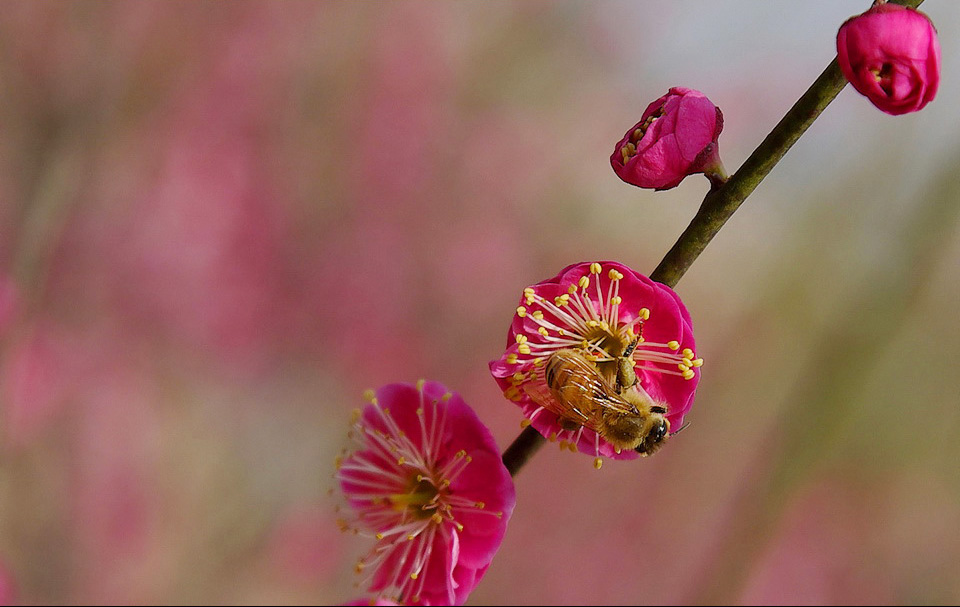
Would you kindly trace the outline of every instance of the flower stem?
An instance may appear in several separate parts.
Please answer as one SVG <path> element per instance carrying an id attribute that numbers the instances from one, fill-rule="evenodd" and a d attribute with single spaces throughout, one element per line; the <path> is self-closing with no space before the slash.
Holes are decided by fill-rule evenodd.
<path id="1" fill-rule="evenodd" d="M 847 82 L 835 57 L 833 60 L 734 174 L 719 187 L 712 186 L 696 215 L 650 276 L 652 280 L 674 287 L 720 229 L 799 138 L 845 86 Z M 503 455 L 503 461 L 513 477 L 545 440 L 533 427 L 526 427 Z M 924 0 L 890 0 L 894 3 L 915 8 Z"/>
<path id="2" fill-rule="evenodd" d="M 532 426 L 527 426 L 505 451 L 502 457 L 502 461 L 512 477 L 515 477 L 520 469 L 539 449 L 544 444 L 545 440 L 543 436 Z"/>

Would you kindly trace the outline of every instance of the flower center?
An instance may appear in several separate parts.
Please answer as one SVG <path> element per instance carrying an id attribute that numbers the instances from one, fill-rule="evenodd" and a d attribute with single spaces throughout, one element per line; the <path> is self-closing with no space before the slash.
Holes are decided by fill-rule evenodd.
<path id="1" fill-rule="evenodd" d="M 650 126 L 659 118 L 663 115 L 663 108 L 662 106 L 645 119 L 642 124 L 635 128 L 628 140 L 620 150 L 624 164 L 631 158 L 636 155 L 639 143 Z"/>
<path id="2" fill-rule="evenodd" d="M 874 68 L 870 70 L 873 73 L 876 80 L 882 90 L 888 95 L 893 95 L 893 79 L 892 79 L 894 71 L 893 66 L 889 63 L 885 63 L 879 68 Z"/>

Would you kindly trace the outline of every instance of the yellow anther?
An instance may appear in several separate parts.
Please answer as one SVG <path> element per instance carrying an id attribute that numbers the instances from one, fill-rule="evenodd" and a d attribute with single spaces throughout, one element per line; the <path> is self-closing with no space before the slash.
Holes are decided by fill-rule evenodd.
<path id="1" fill-rule="evenodd" d="M 568 286 L 568 294 L 572 294 L 576 293 L 577 289 L 577 285 L 572 284 Z"/>
<path id="2" fill-rule="evenodd" d="M 692 370 L 687 370 L 682 375 L 683 379 L 687 380 L 691 379 L 695 376 L 695 372 Z"/>
<path id="3" fill-rule="evenodd" d="M 354 569 L 356 573 L 361 573 L 366 565 L 361 561 L 362 562 L 357 562 Z"/>
<path id="4" fill-rule="evenodd" d="M 374 535 L 377 540 L 381 540 L 384 538 L 384 534 L 380 533 L 378 533 Z"/>
<path id="5" fill-rule="evenodd" d="M 622 279 L 624 275 L 615 269 L 611 268 L 609 272 L 608 271 L 608 276 L 610 280 L 617 281 Z"/>
<path id="6" fill-rule="evenodd" d="M 479 502 L 475 502 L 474 506 L 479 509 L 484 509 L 485 507 L 485 503 L 481 501 L 477 501 Z"/>
<path id="7" fill-rule="evenodd" d="M 366 389 L 363 393 L 363 398 L 368 401 L 372 401 L 375 397 L 375 391 L 372 389 Z"/>
<path id="8" fill-rule="evenodd" d="M 577 453 L 578 449 L 576 443 L 571 441 L 568 445 L 568 449 L 573 453 Z"/>
<path id="9" fill-rule="evenodd" d="M 641 128 L 637 128 L 633 133 L 633 138 L 636 139 L 641 139 L 644 133 L 644 132 Z"/>
<path id="10" fill-rule="evenodd" d="M 564 440 L 560 440 L 559 443 L 559 447 L 561 451 L 565 450 L 567 446 L 567 442 Z"/>
<path id="11" fill-rule="evenodd" d="M 581 347 L 585 349 L 589 347 L 589 342 L 585 339 L 581 341 Z"/>
<path id="12" fill-rule="evenodd" d="M 543 358 L 542 357 L 538 357 L 533 360 L 533 365 L 537 367 L 542 366 L 543 362 Z"/>
<path id="13" fill-rule="evenodd" d="M 528 419 L 525 419 L 521 420 L 520 425 L 521 429 L 523 429 L 529 426 L 532 422 Z"/>
<path id="14" fill-rule="evenodd" d="M 542 327 L 539 327 L 537 332 L 544 336 L 548 336 L 548 332 L 546 328 Z"/>
<path id="15" fill-rule="evenodd" d="M 526 308 L 523 306 L 518 306 L 516 310 L 517 315 L 522 318 L 526 316 Z"/>
<path id="16" fill-rule="evenodd" d="M 339 455 L 335 457 L 335 468 L 339 470 L 342 466 L 343 461 L 343 457 Z"/>
<path id="17" fill-rule="evenodd" d="M 418 379 L 416 383 L 416 386 L 419 391 L 422 391 L 425 384 L 425 380 L 423 379 Z"/>
<path id="18" fill-rule="evenodd" d="M 520 371 L 516 371 L 511 377 L 511 381 L 517 384 L 522 383 L 526 379 L 526 375 Z"/>
<path id="19" fill-rule="evenodd" d="M 681 363 L 677 365 L 678 369 L 683 372 L 687 372 L 689 370 L 689 366 L 685 364 Z"/>
<path id="20" fill-rule="evenodd" d="M 525 303 L 528 305 L 532 305 L 534 303 L 535 299 L 533 295 L 528 295 L 525 299 Z"/>
<path id="21" fill-rule="evenodd" d="M 608 321 L 601 321 L 600 324 L 601 329 L 609 333 L 610 332 L 610 328 L 608 323 L 606 322 Z"/>
<path id="22" fill-rule="evenodd" d="M 599 326 L 599 325 L 598 321 L 594 320 L 591 319 L 586 322 L 587 327 L 595 328 Z"/>
<path id="23" fill-rule="evenodd" d="M 535 294 L 535 290 L 531 287 L 526 287 L 523 291 L 524 295 L 526 296 L 533 295 Z"/>
<path id="24" fill-rule="evenodd" d="M 667 347 L 671 349 L 672 350 L 678 350 L 679 348 L 679 344 L 676 340 L 672 340 L 666 343 Z"/>
<path id="25" fill-rule="evenodd" d="M 627 336 L 631 342 L 635 337 L 636 339 L 636 334 L 631 326 L 627 328 Z"/>
<path id="26" fill-rule="evenodd" d="M 418 416 L 422 416 L 424 413 L 424 409 L 422 408 L 418 408 L 416 411 L 416 415 Z"/>
<path id="27" fill-rule="evenodd" d="M 454 523 L 458 531 L 458 532 L 462 532 L 464 528 L 464 527 L 461 523 L 454 521 Z"/>
<path id="28" fill-rule="evenodd" d="M 507 355 L 506 360 L 507 363 L 513 365 L 511 364 L 516 364 L 518 360 L 517 354 L 515 353 L 511 353 Z"/>
<path id="29" fill-rule="evenodd" d="M 466 456 L 466 451 L 462 449 L 455 454 L 455 457 L 460 458 Z"/>
<path id="30" fill-rule="evenodd" d="M 569 294 L 565 293 L 555 298 L 555 304 L 558 306 L 562 306 L 567 305 L 570 299 Z"/>
<path id="31" fill-rule="evenodd" d="M 618 304 L 622 303 L 622 298 L 619 296 L 615 296 L 610 300 L 612 305 L 620 305 Z"/>
<path id="32" fill-rule="evenodd" d="M 512 386 L 504 391 L 504 396 L 510 400 L 514 400 L 518 399 L 520 395 L 519 390 L 516 386 Z"/>
<path id="33" fill-rule="evenodd" d="M 416 580 L 418 576 L 419 575 L 415 572 L 414 572 L 410 574 L 410 578 L 413 580 Z"/>
<path id="34" fill-rule="evenodd" d="M 586 289 L 589 285 L 590 281 L 588 277 L 589 276 L 583 276 L 579 279 L 578 284 L 581 289 Z"/>
<path id="35" fill-rule="evenodd" d="M 529 340 L 525 334 L 519 334 L 519 333 L 515 335 L 515 340 L 517 344 L 523 344 Z"/>
<path id="36" fill-rule="evenodd" d="M 561 328 L 562 329 L 557 329 L 558 335 L 562 336 L 566 335 L 566 332 Z"/>
<path id="37" fill-rule="evenodd" d="M 434 523 L 439 524 L 443 522 L 443 518 L 440 514 L 435 512 L 431 517 L 431 519 Z"/>
<path id="38" fill-rule="evenodd" d="M 692 359 L 694 355 L 694 352 L 689 348 L 684 348 L 681 354 L 684 358 L 687 358 Z"/>
<path id="39" fill-rule="evenodd" d="M 449 401 L 452 397 L 454 393 L 448 392 L 447 392 L 442 395 L 441 400 L 445 402 Z"/>
<path id="40" fill-rule="evenodd" d="M 597 457 L 594 461 L 594 466 L 597 470 L 601 469 L 603 461 L 601 457 Z"/>
<path id="41" fill-rule="evenodd" d="M 407 541 L 412 541 L 417 537 L 414 535 L 409 535 L 409 533 L 406 537 Z"/>
<path id="42" fill-rule="evenodd" d="M 530 346 L 528 344 L 524 343 L 518 347 L 518 352 L 521 354 L 525 355 L 529 355 L 531 352 Z"/>
<path id="43" fill-rule="evenodd" d="M 638 313 L 638 317 L 645 321 L 649 319 L 650 315 L 650 310 L 645 307 L 640 309 Z"/>
<path id="44" fill-rule="evenodd" d="M 397 465 L 404 465 L 406 462 L 405 458 L 403 457 L 401 457 L 397 459 Z"/>
<path id="45" fill-rule="evenodd" d="M 689 358 L 683 358 L 681 362 L 681 363 L 686 366 L 688 367 L 692 366 L 692 362 L 694 362 Z"/>
<path id="46" fill-rule="evenodd" d="M 442 479 L 439 485 L 440 489 L 448 488 L 451 483 L 452 482 L 448 479 Z"/>
<path id="47" fill-rule="evenodd" d="M 556 432 L 552 432 L 548 438 L 548 440 L 551 442 L 556 442 L 557 440 L 557 434 Z"/>
<path id="48" fill-rule="evenodd" d="M 593 274 L 599 274 L 601 271 L 601 265 L 597 262 L 593 262 L 590 266 L 590 272 Z"/>
<path id="49" fill-rule="evenodd" d="M 697 358 L 692 361 L 691 366 L 694 367 L 700 367 L 704 364 L 702 363 L 704 362 L 702 358 Z"/>
<path id="50" fill-rule="evenodd" d="M 537 310 L 532 313 L 533 318 L 537 320 L 542 320 L 544 316 L 542 311 L 541 310 Z"/>

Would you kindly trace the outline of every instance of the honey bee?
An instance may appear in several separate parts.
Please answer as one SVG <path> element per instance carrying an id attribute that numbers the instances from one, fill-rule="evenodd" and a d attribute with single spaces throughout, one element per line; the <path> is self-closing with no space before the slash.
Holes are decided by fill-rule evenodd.
<path id="1" fill-rule="evenodd" d="M 608 380 L 585 354 L 575 349 L 562 349 L 551 354 L 543 368 L 543 383 L 537 382 L 527 388 L 527 392 L 535 402 L 557 415 L 561 426 L 566 430 L 574 430 L 582 426 L 594 431 L 619 450 L 631 449 L 644 456 L 650 455 L 658 450 L 669 435 L 670 424 L 664 416 L 667 410 L 665 406 L 655 401 L 639 386 L 630 355 L 637 344 L 633 343 L 617 359 L 615 378 Z"/>

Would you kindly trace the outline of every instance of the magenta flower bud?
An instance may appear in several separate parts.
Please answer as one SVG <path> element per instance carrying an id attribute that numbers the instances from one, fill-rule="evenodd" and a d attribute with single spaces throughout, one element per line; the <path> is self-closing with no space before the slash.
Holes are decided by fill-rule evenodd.
<path id="1" fill-rule="evenodd" d="M 630 129 L 616 146 L 611 158 L 611 165 L 618 176 L 624 181 L 642 188 L 662 190 L 676 187 L 687 175 L 704 172 L 712 182 L 726 180 L 726 175 L 719 157 L 717 140 L 723 126 L 722 112 L 704 94 L 692 89 L 675 87 L 647 107 L 638 123 Z"/>
<path id="2" fill-rule="evenodd" d="M 920 110 L 935 97 L 939 82 L 941 50 L 936 31 L 930 19 L 921 12 L 895 4 L 879 4 L 860 15 L 850 18 L 840 27 L 837 37 L 838 62 L 844 75 L 857 91 L 866 96 L 877 108 L 889 114 L 898 115 Z"/>

